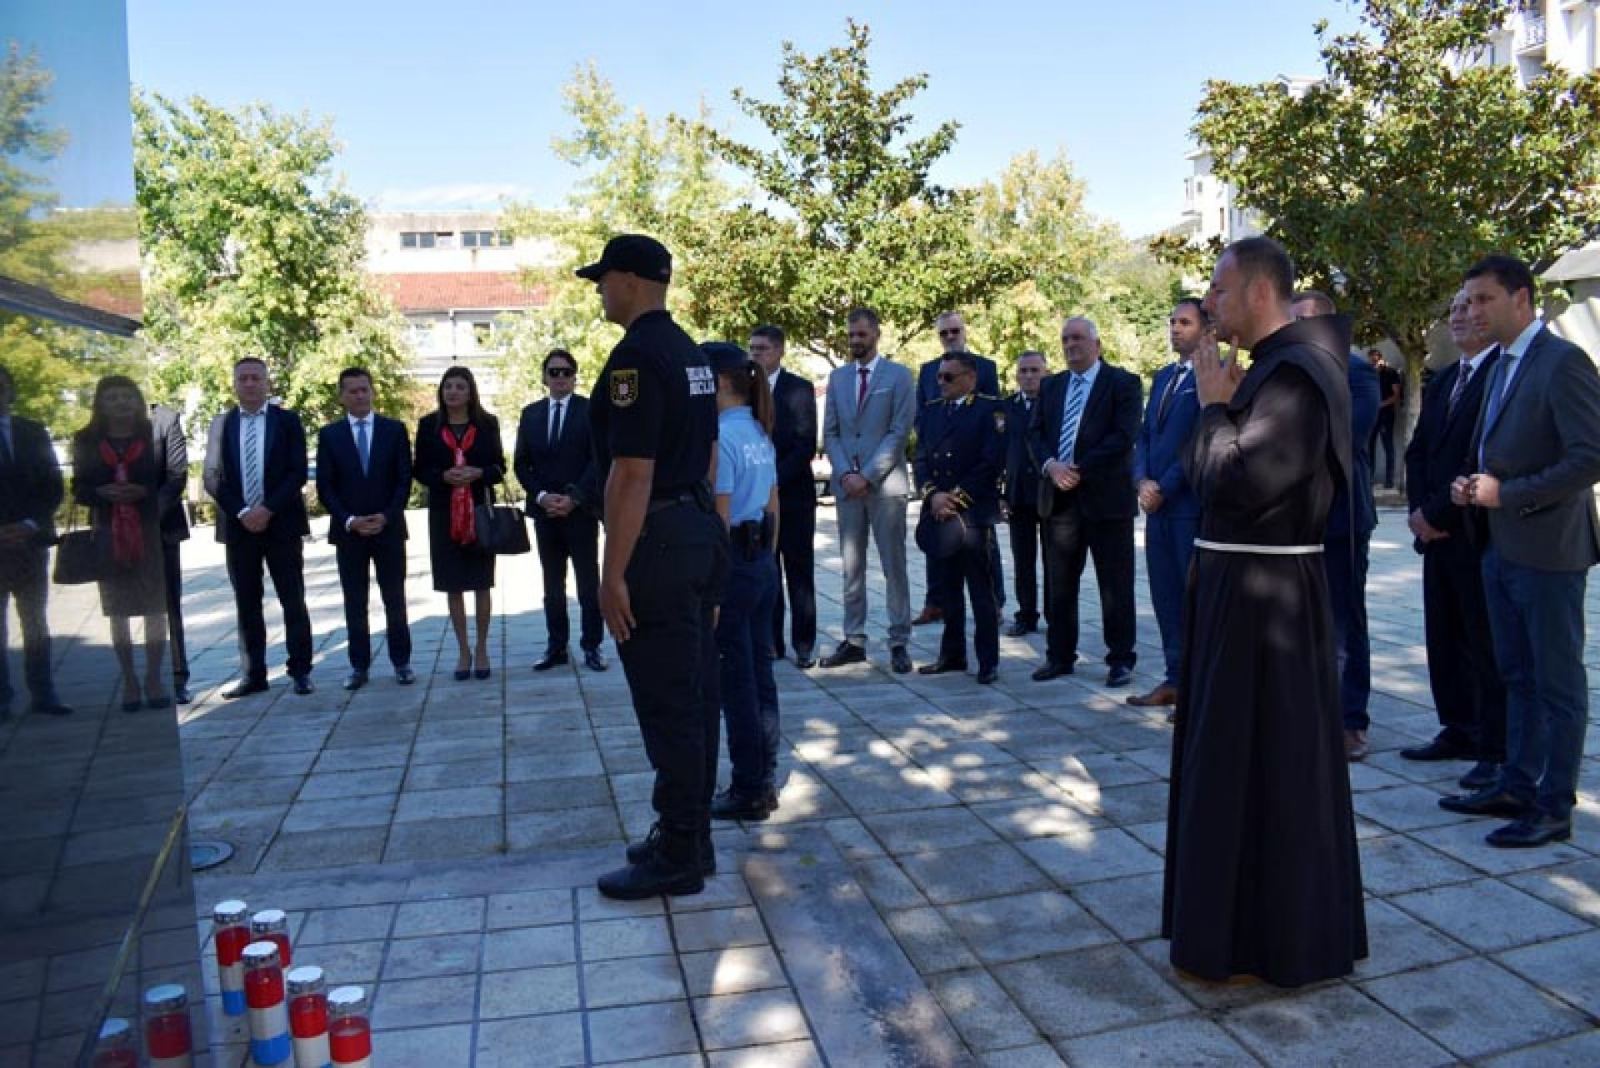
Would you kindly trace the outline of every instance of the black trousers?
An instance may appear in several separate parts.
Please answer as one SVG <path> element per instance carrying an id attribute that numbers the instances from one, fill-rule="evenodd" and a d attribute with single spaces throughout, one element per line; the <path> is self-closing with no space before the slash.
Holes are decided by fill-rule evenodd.
<path id="1" fill-rule="evenodd" d="M 370 577 L 375 571 L 384 610 L 388 653 L 391 664 L 397 668 L 409 666 L 412 648 L 405 591 L 406 563 L 406 540 L 399 536 L 362 537 L 357 535 L 342 541 L 336 546 L 336 558 L 344 602 L 349 661 L 353 670 L 367 672 L 372 664 L 369 620 Z"/>
<path id="2" fill-rule="evenodd" d="M 1135 556 L 1133 519 L 1088 520 L 1074 504 L 1059 505 L 1045 523 L 1045 553 L 1048 596 L 1047 621 L 1047 655 L 1052 662 L 1071 666 L 1077 659 L 1079 631 L 1078 606 L 1081 579 L 1087 559 L 1092 556 L 1099 594 L 1108 665 L 1132 667 L 1138 658 L 1135 651 L 1136 623 L 1134 590 Z"/>
<path id="3" fill-rule="evenodd" d="M 925 554 L 925 576 L 926 588 L 925 605 L 938 607 L 940 603 L 937 591 L 942 588 L 945 579 L 944 573 L 946 562 Z M 990 538 L 988 551 L 992 582 L 991 586 L 997 609 L 1003 609 L 1005 603 L 1004 574 L 997 539 Z"/>
<path id="4" fill-rule="evenodd" d="M 185 687 L 190 677 L 187 655 L 185 630 L 182 612 L 182 593 L 181 542 L 163 542 L 164 579 L 165 583 L 172 675 L 175 686 Z"/>
<path id="5" fill-rule="evenodd" d="M 535 517 L 535 538 L 543 575 L 543 602 L 547 631 L 547 647 L 552 650 L 565 649 L 571 640 L 566 591 L 568 566 L 570 562 L 576 581 L 580 610 L 580 645 L 583 650 L 598 649 L 604 637 L 603 622 L 598 603 L 598 522 L 591 514 L 574 512 L 563 518 Z"/>
<path id="6" fill-rule="evenodd" d="M 630 638 L 617 644 L 648 758 L 656 773 L 652 801 L 664 831 L 676 835 L 698 834 L 708 828 L 710 803 L 715 786 L 720 733 L 720 659 L 714 631 L 714 613 L 722 598 L 729 562 L 727 531 L 716 514 L 682 503 L 648 515 L 625 574 L 636 625 Z"/>
<path id="7" fill-rule="evenodd" d="M 939 586 L 936 602 L 944 614 L 939 658 L 953 662 L 966 662 L 965 606 L 968 596 L 973 607 L 974 623 L 974 644 L 979 672 L 997 668 L 999 653 L 998 642 L 1000 609 L 994 592 L 995 576 L 991 565 L 995 540 L 993 526 L 975 526 L 969 529 L 964 547 L 954 555 L 938 561 Z"/>
<path id="8" fill-rule="evenodd" d="M 1040 618 L 1040 600 L 1037 570 L 1041 544 L 1045 531 L 1044 522 L 1033 507 L 1013 509 L 1008 524 L 1013 563 L 1017 609 L 1014 615 L 1015 622 L 1030 626 L 1036 625 Z M 1048 569 L 1045 571 L 1044 604 L 1048 605 L 1049 597 Z"/>
<path id="9" fill-rule="evenodd" d="M 1377 471 L 1377 455 L 1379 444 L 1383 446 L 1385 454 L 1385 463 L 1383 485 L 1387 487 L 1393 487 L 1396 452 L 1396 422 L 1395 407 L 1381 409 L 1373 429 L 1369 443 L 1369 463 L 1374 479 Z"/>
<path id="10" fill-rule="evenodd" d="M 309 674 L 312 667 L 312 631 L 305 601 L 302 540 L 299 536 L 274 537 L 269 534 L 252 534 L 234 525 L 229 532 L 226 547 L 226 566 L 234 590 L 246 678 L 264 682 L 268 671 L 265 659 L 266 631 L 263 610 L 265 592 L 263 568 L 270 574 L 284 616 L 288 657 L 287 669 L 292 678 Z"/>
<path id="11" fill-rule="evenodd" d="M 798 653 L 811 653 L 815 650 L 817 629 L 814 566 L 814 546 L 816 510 L 814 501 L 810 504 L 784 508 L 780 505 L 777 559 L 781 577 L 777 587 L 773 619 L 773 649 L 780 653 L 785 649 L 784 630 L 789 616 L 790 647 Z"/>
<path id="12" fill-rule="evenodd" d="M 1423 597 L 1426 645 L 1430 684 L 1442 733 L 1452 743 L 1471 748 L 1479 760 L 1504 762 L 1506 753 L 1506 693 L 1496 663 L 1484 591 L 1480 555 L 1460 533 L 1428 545 L 1423 554 Z"/>

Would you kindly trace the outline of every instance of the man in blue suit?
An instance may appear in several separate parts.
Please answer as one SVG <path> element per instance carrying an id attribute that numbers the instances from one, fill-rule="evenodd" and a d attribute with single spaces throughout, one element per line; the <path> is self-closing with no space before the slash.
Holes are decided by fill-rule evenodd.
<path id="1" fill-rule="evenodd" d="M 1584 653 L 1586 571 L 1600 561 L 1600 521 L 1592 489 L 1600 477 L 1600 376 L 1586 352 L 1551 332 L 1536 313 L 1533 276 L 1527 265 L 1510 256 L 1492 255 L 1472 267 L 1464 276 L 1471 324 L 1501 349 L 1491 373 L 1469 452 L 1467 472 L 1452 485 L 1452 500 L 1483 520 L 1487 535 L 1482 571 L 1496 660 L 1506 689 L 1506 760 L 1497 783 L 1471 795 L 1439 799 L 1448 811 L 1511 819 L 1486 837 L 1491 847 L 1534 847 L 1569 838 L 1589 711 Z"/>
<path id="2" fill-rule="evenodd" d="M 310 532 L 302 493 L 308 475 L 305 431 L 297 414 L 268 403 L 271 382 L 265 360 L 246 356 L 234 365 L 234 387 L 238 405 L 223 416 L 217 440 L 222 455 L 213 493 L 218 509 L 218 537 L 225 543 L 227 570 L 234 589 L 244 670 L 240 680 L 220 695 L 228 700 L 267 690 L 266 675 L 263 565 L 271 575 L 285 621 L 289 673 L 296 695 L 312 694 L 312 632 L 304 595 L 303 540 Z"/>
<path id="3" fill-rule="evenodd" d="M 967 351 L 967 330 L 962 315 L 951 310 L 940 314 L 936 320 L 936 329 L 943 355 L 927 361 L 920 366 L 917 382 L 916 409 L 919 414 L 928 405 L 942 398 L 941 385 L 938 377 L 943 360 L 951 353 L 964 353 L 971 356 L 977 367 L 976 395 L 999 398 L 998 368 L 994 360 Z M 943 562 L 929 555 L 925 559 L 926 594 L 923 608 L 912 624 L 921 625 L 938 621 L 941 617 L 935 591 L 942 581 L 939 571 Z M 994 575 L 997 610 L 1004 605 L 1003 573 L 996 542 L 991 561 Z"/>
<path id="4" fill-rule="evenodd" d="M 1296 319 L 1324 316 L 1332 317 L 1345 343 L 1347 378 L 1351 396 L 1352 466 L 1348 487 L 1338 485 L 1329 511 L 1325 552 L 1330 601 L 1339 642 L 1338 660 L 1346 758 L 1356 762 L 1368 754 L 1369 702 L 1371 689 L 1370 646 L 1365 598 L 1371 535 L 1377 524 L 1370 460 L 1367 451 L 1378 416 L 1380 393 L 1378 375 L 1367 359 L 1349 350 L 1350 328 L 1348 318 L 1338 316 L 1334 301 L 1321 291 L 1307 290 L 1295 294 L 1291 309 Z"/>
<path id="5" fill-rule="evenodd" d="M 1163 648 L 1165 673 L 1162 682 L 1147 694 L 1127 697 L 1126 704 L 1137 707 L 1176 706 L 1182 659 L 1184 593 L 1198 528 L 1199 504 L 1184 475 L 1181 462 L 1200 411 L 1191 364 L 1199 352 L 1214 357 L 1215 348 L 1208 336 L 1208 319 L 1198 298 L 1187 297 L 1179 301 L 1169 316 L 1169 341 L 1179 360 L 1156 375 L 1135 450 L 1134 471 L 1140 508 L 1146 515 L 1145 533 L 1146 569 Z"/>
<path id="6" fill-rule="evenodd" d="M 354 691 L 366 684 L 371 663 L 371 642 L 368 615 L 369 575 L 375 569 L 384 610 L 388 653 L 398 683 L 408 686 L 414 682 L 405 590 L 407 529 L 404 516 L 412 477 L 409 435 L 403 423 L 374 413 L 371 375 L 365 369 L 352 366 L 339 375 L 339 399 L 347 416 L 321 429 L 318 436 L 316 485 L 319 497 L 330 515 L 329 540 L 333 542 L 344 600 L 350 671 L 344 689 Z"/>

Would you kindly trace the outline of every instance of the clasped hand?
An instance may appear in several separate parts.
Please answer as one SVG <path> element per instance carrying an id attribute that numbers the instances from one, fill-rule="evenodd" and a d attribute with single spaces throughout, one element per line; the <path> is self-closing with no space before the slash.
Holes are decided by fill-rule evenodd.
<path id="1" fill-rule="evenodd" d="M 481 479 L 483 472 L 481 468 L 464 465 L 448 468 L 442 475 L 443 481 L 451 485 L 465 485 Z"/>

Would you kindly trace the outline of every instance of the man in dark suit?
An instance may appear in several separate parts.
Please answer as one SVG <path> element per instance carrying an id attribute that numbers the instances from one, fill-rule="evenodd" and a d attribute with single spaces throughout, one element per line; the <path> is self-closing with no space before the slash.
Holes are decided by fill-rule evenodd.
<path id="1" fill-rule="evenodd" d="M 367 684 L 372 657 L 368 612 L 370 576 L 375 569 L 385 616 L 385 630 L 390 661 L 401 686 L 415 683 L 405 590 L 407 530 L 404 516 L 412 478 L 410 440 L 404 424 L 374 413 L 371 374 L 361 367 L 343 369 L 339 377 L 339 399 L 347 416 L 321 429 L 318 435 L 316 484 L 318 495 L 329 515 L 329 539 L 334 545 L 344 603 L 350 670 L 344 689 L 354 691 Z"/>
<path id="2" fill-rule="evenodd" d="M 1145 538 L 1147 576 L 1162 643 L 1165 673 L 1161 683 L 1146 694 L 1127 697 L 1127 704 L 1137 707 L 1176 706 L 1182 663 L 1184 594 L 1199 518 L 1199 502 L 1189 485 L 1181 463 L 1200 412 L 1191 365 L 1196 356 L 1215 357 L 1214 343 L 1208 336 L 1209 321 L 1198 298 L 1189 297 L 1178 302 L 1169 316 L 1169 341 L 1178 360 L 1157 373 L 1136 444 L 1134 474 L 1140 508 L 1146 513 Z"/>
<path id="3" fill-rule="evenodd" d="M 1422 761 L 1472 759 L 1478 762 L 1460 781 L 1464 789 L 1477 790 L 1497 783 L 1505 746 L 1505 691 L 1496 666 L 1482 580 L 1481 545 L 1465 529 L 1464 512 L 1450 501 L 1451 483 L 1470 463 L 1471 436 L 1489 374 L 1498 358 L 1497 346 L 1472 329 L 1466 293 L 1460 291 L 1452 301 L 1448 322 L 1451 336 L 1462 357 L 1424 387 L 1419 418 L 1405 455 L 1406 483 L 1414 547 L 1423 558 L 1423 608 L 1430 684 L 1441 729 L 1427 744 L 1400 750 L 1403 759 Z"/>
<path id="4" fill-rule="evenodd" d="M 815 387 L 809 380 L 783 369 L 785 337 L 780 327 L 764 324 L 751 332 L 749 354 L 766 372 L 774 407 L 774 424 L 771 436 L 776 455 L 780 514 L 777 556 L 783 579 L 778 585 L 773 624 L 773 648 L 776 656 L 783 657 L 785 619 L 792 608 L 791 641 L 796 665 L 804 669 L 815 665 L 816 613 L 813 548 L 817 500 L 811 465 L 817 449 L 818 427 Z"/>
<path id="5" fill-rule="evenodd" d="M 225 542 L 228 573 L 234 589 L 244 663 L 242 677 L 221 695 L 227 699 L 239 698 L 268 689 L 266 675 L 263 564 L 271 576 L 284 617 L 289 671 L 295 694 L 312 694 L 312 632 L 304 594 L 303 541 L 310 531 L 302 493 L 307 477 L 307 454 L 304 428 L 297 414 L 268 403 L 270 382 L 267 366 L 259 357 L 244 357 L 234 365 L 234 384 L 237 406 L 224 415 L 218 439 L 222 454 L 216 485 L 219 537 Z"/>
<path id="6" fill-rule="evenodd" d="M 1020 636 L 1037 631 L 1040 605 L 1037 566 L 1043 526 L 1038 510 L 1039 476 L 1038 461 L 1030 445 L 1028 436 L 1041 384 L 1047 370 L 1047 360 L 1042 352 L 1031 350 L 1019 354 L 1015 367 L 1018 392 L 1005 402 L 1007 434 L 1004 499 L 1007 508 L 1010 544 L 1012 553 L 1017 610 L 1006 632 L 1009 636 Z M 1048 604 L 1049 587 L 1046 573 L 1045 600 Z"/>
<path id="7" fill-rule="evenodd" d="M 940 314 L 936 320 L 936 330 L 943 354 L 968 353 L 976 361 L 978 374 L 976 394 L 992 398 L 999 398 L 998 367 L 992 359 L 968 352 L 967 330 L 961 313 L 950 311 Z M 916 410 L 920 413 L 925 406 L 942 398 L 938 377 L 944 355 L 922 363 L 917 380 Z M 942 617 L 934 593 L 941 580 L 938 572 L 942 562 L 928 555 L 925 560 L 926 595 L 923 609 L 913 621 L 913 625 L 922 625 L 938 621 Z M 992 560 L 998 606 L 1003 607 L 1004 599 L 1003 576 L 996 542 Z"/>
<path id="8" fill-rule="evenodd" d="M 548 397 L 527 406 L 521 414 L 513 467 L 523 487 L 534 523 L 537 547 L 542 567 L 547 640 L 546 652 L 533 668 L 541 672 L 569 662 L 570 625 L 565 597 L 568 561 L 575 572 L 581 616 L 580 646 L 588 669 L 604 672 L 608 666 L 599 648 L 604 637 L 598 598 L 598 520 L 594 505 L 599 496 L 594 473 L 587 398 L 575 394 L 577 362 L 565 349 L 553 349 L 545 358 L 542 370 Z"/>
<path id="9" fill-rule="evenodd" d="M 179 413 L 163 404 L 153 404 L 150 411 L 156 466 L 166 471 L 159 493 L 159 527 L 161 533 L 169 635 L 175 703 L 188 704 L 193 699 L 188 684 L 190 677 L 182 612 L 182 580 L 181 543 L 191 537 L 184 497 L 188 476 L 187 442 Z"/>
<path id="10" fill-rule="evenodd" d="M 1051 594 L 1047 617 L 1047 659 L 1032 675 L 1037 682 L 1072 673 L 1077 658 L 1079 585 L 1086 560 L 1092 554 L 1099 590 L 1109 670 L 1106 684 L 1115 688 L 1129 684 L 1136 659 L 1135 574 L 1133 525 L 1137 506 L 1132 473 L 1132 455 L 1140 421 L 1141 386 L 1137 376 L 1103 362 L 1097 328 L 1085 317 L 1066 318 L 1060 333 L 1068 370 L 1044 380 L 1031 431 L 1036 453 L 1042 459 L 1039 510 L 1046 523 L 1046 566 Z"/>
<path id="11" fill-rule="evenodd" d="M 1507 692 L 1507 752 L 1498 783 L 1473 794 L 1439 800 L 1446 810 L 1513 820 L 1487 835 L 1489 845 L 1503 848 L 1534 847 L 1569 838 L 1589 709 L 1584 653 L 1586 571 L 1600 561 L 1600 521 L 1592 489 L 1600 477 L 1600 374 L 1585 351 L 1550 331 L 1537 317 L 1532 272 L 1519 259 L 1495 254 L 1474 265 L 1464 276 L 1471 324 L 1500 347 L 1469 450 L 1468 473 L 1452 484 L 1452 501 L 1482 511 L 1487 531 L 1482 570 L 1496 661 Z"/>
<path id="12" fill-rule="evenodd" d="M 0 365 L 0 484 L 6 488 L 0 495 L 0 721 L 9 718 L 13 692 L 10 682 L 7 629 L 10 601 L 15 598 L 23 640 L 23 663 L 33 713 L 68 715 L 73 710 L 60 702 L 52 678 L 51 645 L 46 612 L 49 585 L 48 548 L 55 538 L 54 515 L 64 493 L 60 467 L 44 426 L 12 414 L 16 388 L 8 370 Z"/>
<path id="13" fill-rule="evenodd" d="M 946 353 L 939 375 L 943 398 L 924 406 L 919 414 L 915 477 L 925 512 L 919 524 L 918 541 L 929 559 L 941 555 L 940 586 L 936 593 L 944 624 L 938 659 L 918 669 L 925 676 L 967 669 L 963 586 L 970 596 L 974 619 L 978 683 L 988 685 L 997 681 L 999 621 L 989 557 L 999 505 L 998 482 L 1006 446 L 1005 409 L 997 399 L 975 395 L 977 364 L 971 353 Z M 954 551 L 945 556 L 938 536 L 929 537 L 929 524 L 957 524 L 962 536 Z"/>

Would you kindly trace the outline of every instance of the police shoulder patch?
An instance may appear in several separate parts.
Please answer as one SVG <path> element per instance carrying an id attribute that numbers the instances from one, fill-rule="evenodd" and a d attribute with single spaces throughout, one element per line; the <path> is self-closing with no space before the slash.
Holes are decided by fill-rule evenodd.
<path id="1" fill-rule="evenodd" d="M 609 394 L 612 405 L 623 408 L 633 405 L 639 397 L 639 372 L 635 369 L 613 369 L 609 376 L 610 387 Z"/>

